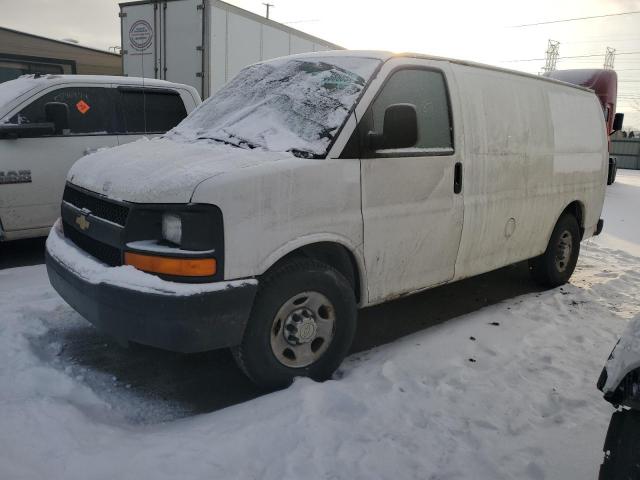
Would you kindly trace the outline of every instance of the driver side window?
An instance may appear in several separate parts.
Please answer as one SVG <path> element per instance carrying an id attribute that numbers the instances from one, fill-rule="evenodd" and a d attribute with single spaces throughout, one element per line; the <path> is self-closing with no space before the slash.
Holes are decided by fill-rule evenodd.
<path id="1" fill-rule="evenodd" d="M 117 120 L 115 106 L 115 99 L 111 88 L 92 87 L 68 87 L 55 90 L 40 97 L 24 108 L 10 119 L 8 123 L 19 124 L 43 123 L 47 121 L 45 114 L 45 105 L 50 102 L 59 102 L 67 105 L 69 113 L 69 135 L 113 135 L 117 130 Z"/>
<path id="2" fill-rule="evenodd" d="M 385 112 L 390 105 L 407 104 L 415 106 L 417 117 L 418 137 L 413 147 L 396 149 L 402 155 L 403 150 L 406 153 L 435 154 L 446 154 L 453 153 L 453 135 L 450 117 L 449 103 L 445 81 L 443 74 L 438 71 L 415 68 L 410 68 L 397 71 L 391 75 L 378 96 L 370 107 L 366 116 L 369 120 L 370 131 L 383 133 Z"/>

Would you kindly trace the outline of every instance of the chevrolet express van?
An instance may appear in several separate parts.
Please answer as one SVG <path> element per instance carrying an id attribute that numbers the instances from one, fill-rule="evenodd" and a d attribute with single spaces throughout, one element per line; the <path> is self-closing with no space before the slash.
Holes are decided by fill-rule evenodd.
<path id="1" fill-rule="evenodd" d="M 120 145 L 140 139 L 143 135 L 152 136 L 165 133 L 174 127 L 202 101 L 194 87 L 163 81 L 129 77 L 86 75 L 26 75 L 0 84 L 0 241 L 45 236 L 58 217 L 66 176 L 73 163 L 81 157 L 99 149 Z"/>
<path id="2" fill-rule="evenodd" d="M 321 52 L 280 58 L 249 66 L 163 138 L 133 143 L 90 155 L 78 161 L 68 173 L 60 219 L 48 237 L 46 259 L 50 282 L 63 298 L 96 327 L 120 339 L 187 353 L 230 346 L 239 365 L 254 382 L 266 386 L 283 386 L 299 375 L 321 380 L 330 377 L 347 353 L 355 331 L 357 309 L 529 259 L 534 279 L 551 287 L 567 283 L 577 262 L 581 241 L 600 232 L 607 171 L 607 140 L 600 103 L 592 91 L 545 78 L 461 61 L 411 54 L 396 55 L 378 52 Z"/>

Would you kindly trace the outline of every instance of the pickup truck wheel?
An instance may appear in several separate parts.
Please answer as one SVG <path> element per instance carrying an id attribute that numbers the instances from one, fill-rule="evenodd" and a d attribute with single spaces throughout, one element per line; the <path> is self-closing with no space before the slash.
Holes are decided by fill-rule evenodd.
<path id="1" fill-rule="evenodd" d="M 565 213 L 559 219 L 553 231 L 545 252 L 539 256 L 529 260 L 529 268 L 534 280 L 541 285 L 552 288 L 565 284 L 570 278 L 577 263 L 580 247 L 580 233 L 578 223 L 574 216 Z"/>
<path id="2" fill-rule="evenodd" d="M 296 376 L 307 376 L 319 381 L 327 380 L 340 364 L 348 352 L 355 332 L 357 313 L 356 301 L 352 286 L 341 273 L 329 266 L 311 259 L 295 259 L 268 273 L 260 281 L 259 288 L 241 345 L 232 350 L 237 363 L 252 381 L 262 387 L 275 388 L 288 386 Z"/>

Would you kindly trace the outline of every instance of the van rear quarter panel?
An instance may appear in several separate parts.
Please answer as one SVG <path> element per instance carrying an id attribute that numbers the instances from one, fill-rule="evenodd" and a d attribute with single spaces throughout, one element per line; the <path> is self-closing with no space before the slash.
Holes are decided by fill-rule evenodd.
<path id="1" fill-rule="evenodd" d="M 534 78 L 493 70 L 454 64 L 453 68 L 461 96 L 465 137 L 464 176 L 464 224 L 456 268 L 455 279 L 462 278 L 488 271 L 538 255 L 544 251 L 553 228 L 561 212 L 571 202 L 577 200 L 583 205 L 585 237 L 592 233 L 601 212 L 604 198 L 607 150 L 603 116 L 595 94 L 586 91 Z"/>

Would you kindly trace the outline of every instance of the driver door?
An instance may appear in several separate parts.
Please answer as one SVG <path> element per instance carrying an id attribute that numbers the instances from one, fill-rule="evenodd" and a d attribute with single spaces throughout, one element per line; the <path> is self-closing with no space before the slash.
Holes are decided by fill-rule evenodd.
<path id="1" fill-rule="evenodd" d="M 100 148 L 118 145 L 114 92 L 110 84 L 100 85 L 92 84 L 87 86 L 77 85 L 64 85 L 55 87 L 30 102 L 8 118 L 9 123 L 37 123 L 46 121 L 44 110 L 46 102 L 64 102 L 69 108 L 69 130 L 60 134 L 12 139 L 0 139 L 0 172 L 23 172 L 16 182 L 0 183 L 0 218 L 4 231 L 12 237 L 30 236 L 29 231 L 40 234 L 40 230 L 50 227 L 59 216 L 62 196 L 68 170 L 80 158 Z"/>
<path id="2" fill-rule="evenodd" d="M 461 187 L 462 160 L 454 132 L 452 108 L 449 92 L 451 76 L 448 63 L 415 59 L 398 59 L 387 62 L 380 75 L 382 86 L 364 113 L 360 112 L 361 123 L 360 134 L 364 136 L 360 144 L 365 145 L 361 163 L 362 205 L 364 229 L 364 252 L 368 283 L 369 300 L 373 303 L 449 281 L 453 278 L 463 224 L 463 201 Z M 414 105 L 417 116 L 417 142 L 410 147 L 396 148 L 392 145 L 373 146 L 369 138 L 385 133 L 385 112 L 390 105 Z"/>

